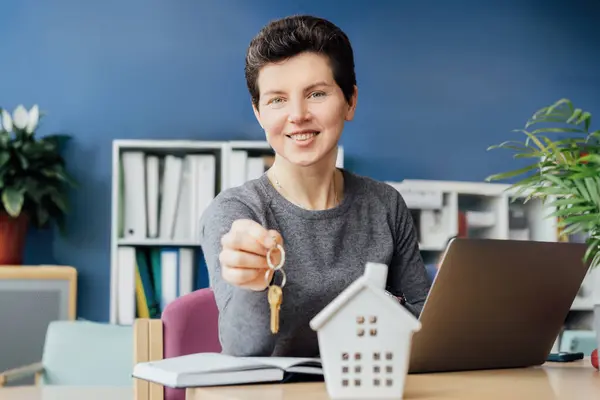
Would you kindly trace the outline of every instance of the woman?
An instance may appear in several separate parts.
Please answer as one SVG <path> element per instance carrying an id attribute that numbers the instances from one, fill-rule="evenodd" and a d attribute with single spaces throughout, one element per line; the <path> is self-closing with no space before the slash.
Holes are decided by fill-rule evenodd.
<path id="1" fill-rule="evenodd" d="M 345 34 L 336 26 L 325 20 L 308 16 L 293 16 L 269 23 L 251 42 L 247 52 L 245 73 L 255 115 L 276 155 L 272 167 L 260 178 L 220 193 L 203 216 L 203 233 L 202 244 L 219 312 L 219 334 L 224 353 L 239 356 L 292 356 L 313 357 L 319 355 L 317 336 L 309 326 L 309 321 L 344 289 L 364 272 L 366 262 L 380 262 L 389 265 L 388 291 L 415 314 L 419 314 L 429 289 L 429 281 L 419 252 L 416 234 L 410 214 L 400 194 L 389 185 L 336 168 L 337 147 L 345 122 L 353 120 L 357 102 L 357 91 L 352 48 Z M 266 253 L 278 244 L 285 250 L 284 269 L 286 276 L 281 307 L 279 333 L 273 334 L 270 329 L 270 311 L 266 289 L 272 279 L 281 284 L 282 276 L 270 272 Z M 280 263 L 280 250 L 273 252 L 273 264 Z"/>

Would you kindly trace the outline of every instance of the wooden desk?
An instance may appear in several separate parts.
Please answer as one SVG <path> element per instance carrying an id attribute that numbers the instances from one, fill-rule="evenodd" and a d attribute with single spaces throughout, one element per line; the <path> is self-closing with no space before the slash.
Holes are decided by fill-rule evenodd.
<path id="1" fill-rule="evenodd" d="M 583 399 L 587 400 L 600 398 L 600 373 L 591 366 L 589 359 L 571 363 L 547 363 L 543 366 L 523 369 L 515 369 L 408 375 L 403 399 L 436 400 L 458 399 L 465 400 L 493 400 L 497 399 L 526 400 L 576 400 Z M 323 383 L 292 383 L 285 384 L 238 386 L 187 389 L 186 400 L 324 400 L 329 399 Z"/>
<path id="2" fill-rule="evenodd" d="M 133 387 L 81 387 L 59 386 L 19 386 L 17 387 L 7 387 L 0 389 L 0 399 L 3 400 L 109 400 L 133 400 Z"/>

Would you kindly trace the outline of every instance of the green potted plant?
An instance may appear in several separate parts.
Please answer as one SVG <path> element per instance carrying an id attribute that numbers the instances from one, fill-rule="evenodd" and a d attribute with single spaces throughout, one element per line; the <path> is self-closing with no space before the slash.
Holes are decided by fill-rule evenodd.
<path id="1" fill-rule="evenodd" d="M 30 226 L 41 228 L 48 227 L 55 223 L 64 233 L 64 219 L 69 210 L 67 193 L 69 188 L 76 184 L 66 170 L 65 161 L 60 153 L 64 142 L 69 139 L 69 136 L 56 134 L 37 138 L 36 133 L 41 116 L 37 104 L 28 110 L 20 104 L 12 113 L 0 108 L 1 117 L 0 122 L 0 265 L 18 265 L 22 263 L 26 233 Z"/>
<path id="2" fill-rule="evenodd" d="M 486 181 L 494 181 L 520 177 L 510 188 L 517 195 L 525 196 L 525 201 L 536 198 L 544 202 L 552 212 L 548 212 L 548 217 L 556 218 L 563 235 L 582 234 L 586 237 L 587 250 L 582 261 L 590 263 L 590 271 L 600 265 L 600 130 L 591 130 L 592 116 L 590 112 L 575 107 L 569 99 L 562 99 L 535 112 L 526 123 L 524 129 L 515 130 L 524 135 L 524 140 L 511 140 L 490 147 L 489 149 L 502 148 L 514 151 L 514 158 L 530 160 L 525 166 L 514 170 L 489 176 Z M 596 332 L 600 341 L 600 289 L 595 287 L 594 300 Z"/>

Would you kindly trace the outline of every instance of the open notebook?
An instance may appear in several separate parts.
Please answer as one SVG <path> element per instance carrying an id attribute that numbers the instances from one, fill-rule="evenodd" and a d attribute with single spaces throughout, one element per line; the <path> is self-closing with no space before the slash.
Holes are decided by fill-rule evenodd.
<path id="1" fill-rule="evenodd" d="M 135 365 L 132 373 L 133 377 L 175 388 L 228 385 L 283 381 L 287 374 L 310 374 L 323 375 L 321 360 L 317 358 L 271 357 L 237 357 L 214 353 L 200 353 L 155 361 L 139 363 Z"/>

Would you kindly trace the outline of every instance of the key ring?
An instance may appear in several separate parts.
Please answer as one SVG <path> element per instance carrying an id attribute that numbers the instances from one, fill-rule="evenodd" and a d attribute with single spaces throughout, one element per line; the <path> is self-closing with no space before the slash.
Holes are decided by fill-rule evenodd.
<path id="1" fill-rule="evenodd" d="M 279 271 L 282 275 L 282 281 L 280 285 L 279 285 L 282 290 L 285 285 L 287 279 L 285 271 L 283 269 L 279 269 Z M 271 271 L 271 270 L 267 270 L 265 274 L 265 279 L 268 283 L 269 285 L 269 274 Z M 277 272 L 277 269 L 272 270 L 275 271 L 273 273 L 274 275 L 276 270 Z"/>
<path id="2" fill-rule="evenodd" d="M 283 266 L 285 261 L 285 252 L 282 246 L 278 244 L 275 245 L 277 246 L 268 250 L 266 258 L 269 268 L 276 271 L 276 270 L 280 270 Z M 276 248 L 280 251 L 281 255 L 281 259 L 278 265 L 274 265 L 271 259 L 271 252 Z"/>

